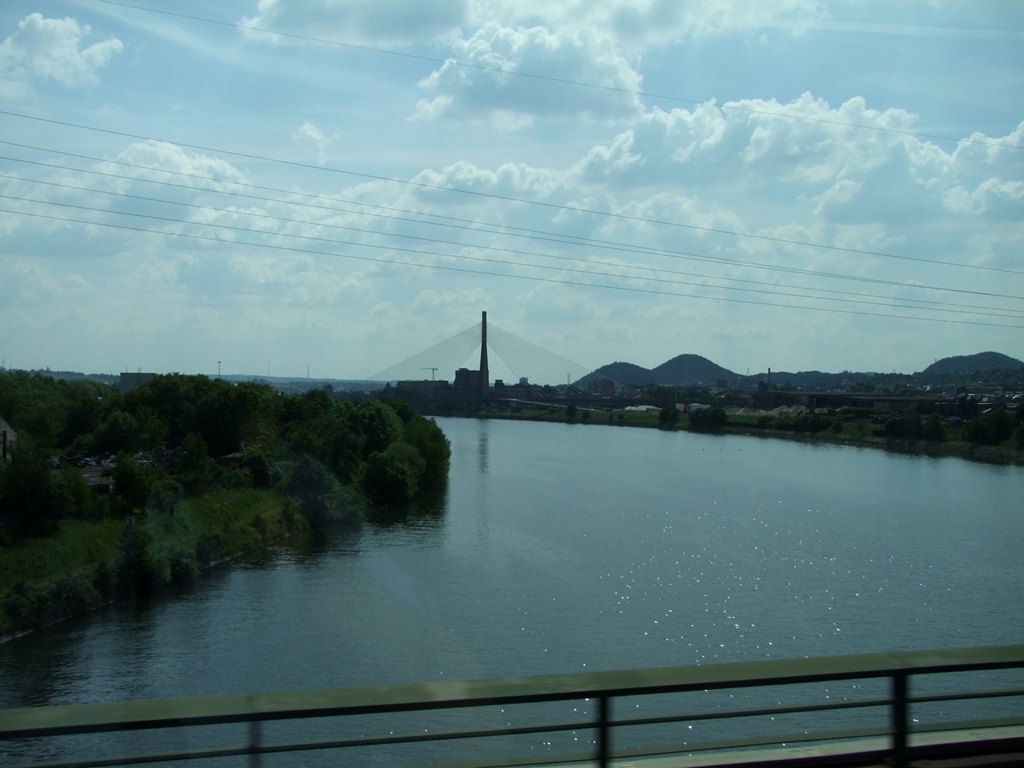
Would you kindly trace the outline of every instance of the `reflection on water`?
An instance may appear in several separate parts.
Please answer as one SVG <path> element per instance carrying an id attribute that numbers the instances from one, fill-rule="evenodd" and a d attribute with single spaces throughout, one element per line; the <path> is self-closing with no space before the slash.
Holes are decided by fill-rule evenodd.
<path id="1" fill-rule="evenodd" d="M 415 499 L 406 503 L 375 506 L 367 510 L 366 521 L 375 527 L 384 529 L 396 526 L 413 527 L 418 529 L 429 528 L 439 529 L 442 524 L 448 501 L 448 482 L 444 481 L 422 489 Z"/>
<path id="2" fill-rule="evenodd" d="M 489 470 L 489 448 L 488 444 L 489 436 L 489 426 L 491 422 L 488 420 L 479 420 L 480 427 L 478 435 L 477 449 L 478 463 L 478 467 L 480 474 L 487 474 Z"/>

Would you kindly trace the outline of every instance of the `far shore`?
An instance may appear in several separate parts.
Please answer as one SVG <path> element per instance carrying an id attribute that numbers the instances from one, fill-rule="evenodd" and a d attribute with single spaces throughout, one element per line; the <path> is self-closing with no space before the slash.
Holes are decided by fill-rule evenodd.
<path id="1" fill-rule="evenodd" d="M 900 454 L 939 457 L 956 457 L 971 461 L 991 464 L 1024 466 L 1024 450 L 1006 446 L 977 445 L 959 440 L 949 440 L 942 442 L 884 437 L 872 435 L 836 434 L 828 430 L 813 433 L 757 427 L 756 423 L 737 423 L 732 420 L 719 430 L 712 432 L 692 430 L 685 417 L 672 427 L 667 428 L 658 423 L 657 414 L 637 412 L 624 414 L 622 421 L 618 420 L 619 412 L 590 411 L 590 418 L 582 419 L 583 408 L 574 420 L 567 420 L 564 407 L 554 413 L 531 411 L 516 412 L 492 410 L 473 412 L 430 412 L 423 415 L 432 416 L 558 423 L 574 426 L 589 427 L 635 427 L 674 432 L 693 432 L 697 434 L 746 436 L 764 439 L 779 439 L 814 444 L 823 444 L 880 449 Z"/>

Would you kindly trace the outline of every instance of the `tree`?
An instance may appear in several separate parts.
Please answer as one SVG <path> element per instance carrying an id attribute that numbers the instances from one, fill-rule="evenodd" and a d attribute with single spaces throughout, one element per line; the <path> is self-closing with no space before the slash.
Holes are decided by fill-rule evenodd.
<path id="1" fill-rule="evenodd" d="M 48 465 L 46 452 L 29 443 L 13 451 L 10 463 L 5 466 L 0 477 L 0 512 L 11 515 L 17 535 L 44 536 L 55 532 L 67 504 L 54 480 Z"/>
<path id="2" fill-rule="evenodd" d="M 384 451 L 376 452 L 369 457 L 363 481 L 363 486 L 375 503 L 391 503 L 408 501 L 416 494 L 426 463 L 415 447 L 403 442 L 395 442 Z"/>
<path id="3" fill-rule="evenodd" d="M 124 452 L 116 461 L 112 474 L 112 490 L 126 512 L 136 509 L 145 510 L 157 480 L 156 473 L 153 467 L 136 462 L 134 458 Z"/>
<path id="4" fill-rule="evenodd" d="M 300 510 L 314 526 L 324 524 L 329 518 L 329 498 L 334 488 L 334 481 L 322 464 L 309 456 L 303 456 L 299 460 L 286 485 L 286 492 L 298 501 Z"/>
<path id="5" fill-rule="evenodd" d="M 269 456 L 261 447 L 249 445 L 243 453 L 242 460 L 242 467 L 248 469 L 253 479 L 253 486 L 261 488 L 269 488 L 272 484 L 272 465 Z"/>
<path id="6" fill-rule="evenodd" d="M 363 455 L 367 457 L 373 453 L 385 450 L 392 442 L 401 439 L 404 426 L 400 417 L 389 407 L 380 401 L 364 401 L 353 410 L 351 418 L 354 431 L 363 437 Z"/>
<path id="7" fill-rule="evenodd" d="M 208 448 L 206 443 L 198 433 L 190 432 L 184 438 L 178 456 L 177 477 L 190 493 L 197 493 L 204 489 L 209 483 L 211 478 L 211 471 Z"/>
<path id="8" fill-rule="evenodd" d="M 405 425 L 404 434 L 404 441 L 417 449 L 425 462 L 422 478 L 423 483 L 436 483 L 447 478 L 449 472 L 451 451 L 450 442 L 443 432 L 433 419 L 428 419 L 417 415 Z"/>
<path id="9" fill-rule="evenodd" d="M 946 433 L 945 426 L 938 414 L 933 414 L 924 425 L 924 431 L 923 435 L 926 440 L 934 442 L 941 442 L 946 440 Z"/>
<path id="10" fill-rule="evenodd" d="M 574 403 L 570 403 L 566 409 L 566 417 L 569 422 L 574 421 L 576 417 L 577 413 L 577 407 Z"/>
<path id="11" fill-rule="evenodd" d="M 659 414 L 659 425 L 665 428 L 671 428 L 675 426 L 679 419 L 679 410 L 673 403 L 662 408 Z"/>

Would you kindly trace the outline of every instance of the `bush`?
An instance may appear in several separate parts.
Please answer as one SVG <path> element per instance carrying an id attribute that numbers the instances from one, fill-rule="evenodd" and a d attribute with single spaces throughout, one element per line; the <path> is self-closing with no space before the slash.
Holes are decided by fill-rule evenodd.
<path id="1" fill-rule="evenodd" d="M 169 561 L 153 551 L 150 535 L 145 526 L 140 523 L 128 525 L 116 561 L 117 587 L 123 596 L 137 596 L 146 595 L 163 587 L 171 582 L 172 575 Z"/>
<path id="2" fill-rule="evenodd" d="M 924 437 L 924 425 L 919 414 L 916 411 L 902 417 L 893 416 L 885 422 L 883 430 L 885 436 L 894 438 L 917 439 Z"/>
<path id="3" fill-rule="evenodd" d="M 250 472 L 253 486 L 260 488 L 269 488 L 272 484 L 272 463 L 269 456 L 260 447 L 250 446 L 244 451 L 242 459 L 242 467 Z"/>
<path id="4" fill-rule="evenodd" d="M 659 413 L 659 425 L 664 428 L 671 428 L 675 426 L 679 420 L 680 413 L 678 408 L 674 404 L 663 407 Z"/>
<path id="5" fill-rule="evenodd" d="M 962 436 L 964 440 L 980 445 L 990 444 L 995 445 L 1001 444 L 1014 434 L 1014 427 L 1013 420 L 1006 408 L 1000 408 L 980 418 L 969 421 L 964 425 Z"/>
<path id="6" fill-rule="evenodd" d="M 577 407 L 574 403 L 570 403 L 566 409 L 566 417 L 569 422 L 574 421 L 576 417 L 577 413 Z"/>
<path id="7" fill-rule="evenodd" d="M 727 416 L 723 409 L 717 408 L 705 408 L 690 412 L 689 417 L 689 424 L 691 430 L 703 432 L 718 432 L 724 427 L 727 421 Z"/>
<path id="8" fill-rule="evenodd" d="M 329 499 L 334 489 L 334 482 L 331 476 L 321 463 L 308 456 L 302 456 L 285 484 L 285 492 L 296 499 L 303 515 L 315 526 L 325 523 L 329 517 Z"/>
<path id="9" fill-rule="evenodd" d="M 833 421 L 830 417 L 819 414 L 809 413 L 802 413 L 795 416 L 785 416 L 776 420 L 775 429 L 780 430 L 787 430 L 799 432 L 809 432 L 814 433 L 822 431 L 832 426 Z"/>

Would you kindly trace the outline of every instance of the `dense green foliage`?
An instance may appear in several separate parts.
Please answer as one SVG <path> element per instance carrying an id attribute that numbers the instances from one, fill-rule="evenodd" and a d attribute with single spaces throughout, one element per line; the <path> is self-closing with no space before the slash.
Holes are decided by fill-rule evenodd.
<path id="1" fill-rule="evenodd" d="M 153 511 L 132 523 L 110 519 L 99 522 L 64 520 L 55 535 L 45 538 L 30 538 L 5 548 L 0 559 L 0 633 L 39 627 L 119 599 L 144 596 L 169 585 L 185 585 L 197 578 L 202 568 L 302 530 L 308 524 L 290 502 L 276 493 L 251 489 L 217 492 L 181 502 L 174 514 Z"/>
<path id="2" fill-rule="evenodd" d="M 717 432 L 722 430 L 726 424 L 727 420 L 727 416 L 724 410 L 717 407 L 705 408 L 691 411 L 688 416 L 691 430 L 703 432 Z"/>
<path id="3" fill-rule="evenodd" d="M 270 487 L 277 481 L 319 520 L 326 516 L 303 489 L 311 483 L 323 493 L 365 495 L 376 501 L 408 500 L 421 488 L 447 478 L 450 444 L 433 420 L 422 418 L 406 400 L 335 402 L 324 392 L 316 389 L 299 396 L 284 396 L 264 384 L 235 384 L 202 376 L 164 375 L 123 396 L 114 388 L 87 381 L 62 381 L 16 372 L 0 375 L 0 413 L 29 445 L 14 453 L 14 461 L 0 472 L 0 514 L 10 515 L 13 536 L 47 534 L 60 518 L 117 516 L 147 509 L 166 509 L 184 497 L 219 488 Z M 75 471 L 53 472 L 46 461 L 57 452 L 82 455 L 117 454 L 111 496 L 98 501 L 83 491 L 84 484 Z M 314 482 L 310 461 L 316 463 L 331 482 Z M 213 457 L 242 453 L 226 467 L 212 461 Z M 163 461 L 153 458 L 162 451 Z"/>
<path id="4" fill-rule="evenodd" d="M 964 425 L 963 434 L 964 440 L 980 445 L 998 445 L 1009 439 L 1014 433 L 1014 420 L 1009 411 L 1004 408 L 998 408 L 983 416 L 969 421 Z"/>
<path id="5" fill-rule="evenodd" d="M 659 413 L 659 426 L 670 429 L 674 427 L 678 422 L 680 418 L 680 410 L 674 405 L 669 405 L 662 408 Z"/>
<path id="6" fill-rule="evenodd" d="M 202 568 L 302 528 L 359 516 L 359 498 L 385 503 L 408 501 L 422 489 L 447 479 L 451 446 L 434 420 L 421 417 L 405 400 L 335 402 L 322 390 L 289 397 L 261 384 L 234 384 L 201 376 L 163 375 L 122 396 L 116 388 L 88 381 L 56 381 L 49 377 L 18 372 L 0 374 L 0 414 L 17 431 L 22 444 L 13 449 L 10 463 L 0 463 L 0 549 L 4 564 L 44 563 L 46 567 L 20 568 L 17 578 L 0 568 L 0 631 L 42 625 L 109 601 L 192 580 Z M 104 494 L 90 487 L 73 457 L 113 455 L 117 458 L 91 470 Z M 104 532 L 86 556 L 70 539 L 97 541 L 91 530 Z M 116 547 L 110 541 L 111 526 L 119 532 Z"/>

